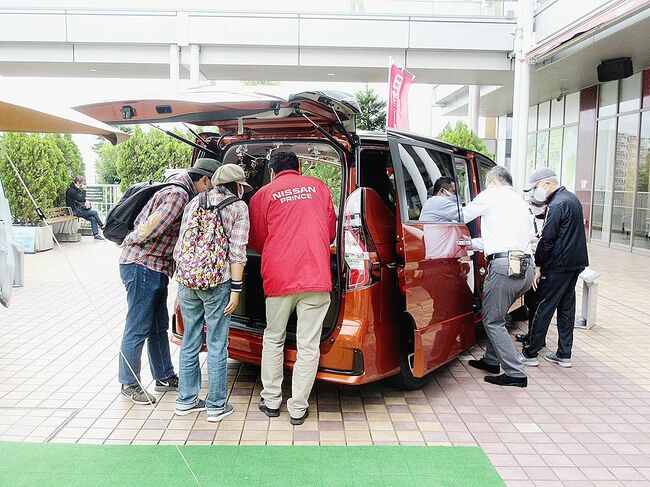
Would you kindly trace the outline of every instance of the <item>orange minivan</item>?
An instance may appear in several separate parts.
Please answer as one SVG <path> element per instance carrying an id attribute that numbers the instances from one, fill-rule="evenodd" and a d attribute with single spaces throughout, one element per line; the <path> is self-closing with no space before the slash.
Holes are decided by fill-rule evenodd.
<path id="1" fill-rule="evenodd" d="M 283 99 L 266 95 L 249 95 L 199 90 L 172 97 L 109 102 L 78 107 L 83 113 L 112 124 L 168 122 L 186 122 L 202 127 L 190 144 L 194 146 L 193 159 L 206 156 L 241 165 L 255 191 L 269 182 L 268 161 L 274 151 L 293 151 L 300 157 L 302 172 L 323 179 L 330 189 L 338 214 L 337 238 L 331 248 L 332 297 L 322 334 L 318 380 L 356 386 L 389 377 L 399 388 L 417 389 L 426 383 L 429 373 L 471 348 L 476 342 L 476 325 L 480 322 L 481 292 L 487 268 L 482 254 L 471 251 L 471 239 L 480 236 L 480 223 L 421 221 L 420 214 L 428 191 L 440 176 L 452 177 L 456 183 L 458 211 L 480 192 L 484 175 L 495 163 L 484 155 L 429 138 L 404 132 L 368 133 L 356 131 L 355 119 L 360 110 L 354 98 L 340 92 L 305 92 Z M 229 339 L 229 357 L 245 362 L 260 363 L 265 322 L 265 303 L 260 272 L 260 255 L 249 249 L 240 304 L 232 318 Z M 295 315 L 289 320 L 285 356 L 285 366 L 291 368 L 296 358 Z M 182 338 L 183 320 L 177 306 L 172 322 L 172 332 L 177 339 Z"/>

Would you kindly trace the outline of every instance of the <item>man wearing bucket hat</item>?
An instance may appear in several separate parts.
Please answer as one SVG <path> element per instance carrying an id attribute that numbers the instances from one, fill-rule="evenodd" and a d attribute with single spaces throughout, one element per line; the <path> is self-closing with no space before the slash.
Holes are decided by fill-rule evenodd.
<path id="1" fill-rule="evenodd" d="M 119 358 L 119 381 L 122 385 L 121 394 L 137 404 L 153 404 L 157 398 L 142 388 L 140 378 L 142 348 L 146 340 L 149 354 L 149 363 L 157 392 L 178 391 L 178 379 L 171 361 L 168 335 L 169 319 L 167 307 L 168 283 L 174 272 L 173 250 L 178 237 L 184 208 L 195 195 L 213 188 L 210 178 L 222 163 L 214 159 L 198 158 L 192 167 L 168 178 L 167 182 L 175 183 L 159 190 L 151 197 L 135 219 L 134 230 L 125 237 L 120 258 L 120 275 L 127 292 L 128 309 Z"/>
<path id="2" fill-rule="evenodd" d="M 240 196 L 253 189 L 246 181 L 244 170 L 236 164 L 225 164 L 217 169 L 212 179 L 213 189 L 194 198 L 187 206 L 184 213 L 179 238 L 174 251 L 177 268 L 176 279 L 179 283 L 179 299 L 184 327 L 184 331 L 180 354 L 179 381 L 179 395 L 176 401 L 175 415 L 181 415 L 206 410 L 208 422 L 219 421 L 233 412 L 233 407 L 227 403 L 227 346 L 230 316 L 238 304 L 241 291 L 249 229 L 248 209 Z M 201 385 L 199 354 L 203 345 L 204 323 L 207 324 L 207 362 L 209 385 L 206 401 L 198 398 Z"/>
<path id="3" fill-rule="evenodd" d="M 545 223 L 535 252 L 536 276 L 533 284 L 537 291 L 536 301 L 538 305 L 529 333 L 529 340 L 522 352 L 521 358 L 524 365 L 535 366 L 539 364 L 537 356 L 539 352 L 545 345 L 546 336 L 553 315 L 557 309 L 558 343 L 557 352 L 545 355 L 545 359 L 564 367 L 572 367 L 571 356 L 575 315 L 575 286 L 579 275 L 588 265 L 588 258 L 581 203 L 575 195 L 559 184 L 556 174 L 552 169 L 546 167 L 538 169 L 531 174 L 525 191 L 530 192 L 535 200 L 547 202 Z"/>

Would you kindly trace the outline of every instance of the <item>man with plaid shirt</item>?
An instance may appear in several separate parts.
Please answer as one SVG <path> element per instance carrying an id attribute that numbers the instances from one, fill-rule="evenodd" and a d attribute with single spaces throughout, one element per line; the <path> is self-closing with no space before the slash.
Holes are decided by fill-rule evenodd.
<path id="1" fill-rule="evenodd" d="M 174 272 L 173 250 L 178 238 L 183 211 L 188 202 L 197 194 L 212 189 L 211 177 L 221 163 L 215 159 L 199 158 L 193 167 L 168 179 L 177 184 L 168 186 L 155 193 L 136 218 L 133 231 L 124 239 L 122 253 L 119 261 L 121 278 L 127 291 L 128 308 L 119 361 L 119 380 L 122 385 L 121 394 L 138 404 L 153 404 L 157 399 L 141 387 L 140 375 L 142 350 L 146 339 L 152 376 L 156 381 L 154 389 L 158 392 L 178 390 L 178 380 L 171 361 L 167 332 L 169 324 L 169 317 L 167 307 L 168 283 Z"/>

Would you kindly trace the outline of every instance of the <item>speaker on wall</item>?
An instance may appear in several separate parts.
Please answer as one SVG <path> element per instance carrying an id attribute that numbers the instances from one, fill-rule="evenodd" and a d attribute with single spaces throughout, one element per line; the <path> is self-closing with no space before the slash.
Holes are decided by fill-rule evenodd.
<path id="1" fill-rule="evenodd" d="M 597 66 L 598 82 L 604 82 L 621 79 L 629 77 L 633 74 L 633 67 L 631 58 L 627 57 L 622 58 L 617 58 L 603 61 Z"/>

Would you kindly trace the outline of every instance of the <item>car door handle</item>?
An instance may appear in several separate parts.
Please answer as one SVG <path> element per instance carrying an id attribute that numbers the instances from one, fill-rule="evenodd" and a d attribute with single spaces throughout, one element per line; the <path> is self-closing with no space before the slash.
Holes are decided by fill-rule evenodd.
<path id="1" fill-rule="evenodd" d="M 472 240 L 470 239 L 463 239 L 457 241 L 457 245 L 462 246 L 472 246 Z"/>

